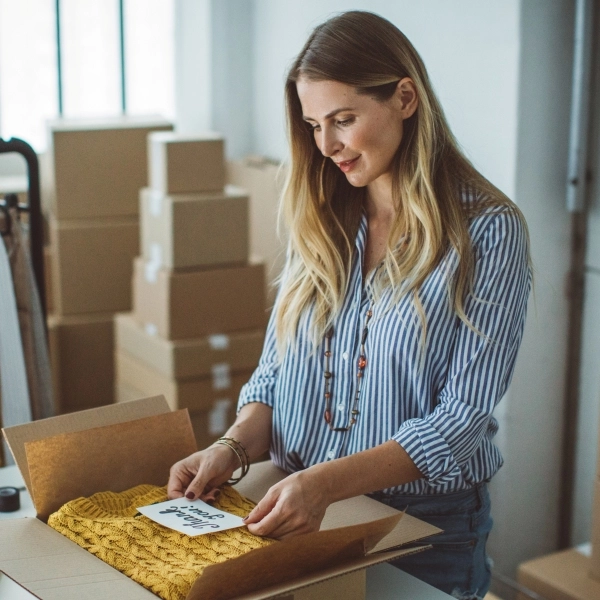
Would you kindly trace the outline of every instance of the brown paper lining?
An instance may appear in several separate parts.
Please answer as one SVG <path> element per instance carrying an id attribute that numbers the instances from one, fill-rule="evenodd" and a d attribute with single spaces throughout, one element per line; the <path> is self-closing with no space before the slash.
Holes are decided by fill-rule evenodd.
<path id="1" fill-rule="evenodd" d="M 170 466 L 196 451 L 196 444 L 187 411 L 183 410 L 122 423 L 54 436 L 44 439 L 25 443 L 34 503 L 39 518 L 46 521 L 50 515 L 67 502 L 82 496 L 89 496 L 99 491 L 109 491 L 120 492 L 140 484 L 165 485 L 168 480 Z"/>
<path id="2" fill-rule="evenodd" d="M 29 493 L 33 497 L 25 448 L 25 443 L 30 441 L 43 439 L 60 434 L 86 430 L 95 427 L 135 420 L 149 416 L 171 412 L 164 396 L 155 396 L 121 405 L 110 405 L 32 422 L 2 429 L 4 436 L 17 465 L 25 481 Z"/>

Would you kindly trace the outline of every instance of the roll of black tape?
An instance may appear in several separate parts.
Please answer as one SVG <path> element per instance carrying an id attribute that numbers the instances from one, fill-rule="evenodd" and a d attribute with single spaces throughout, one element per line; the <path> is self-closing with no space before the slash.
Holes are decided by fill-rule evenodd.
<path id="1" fill-rule="evenodd" d="M 18 489 L 14 487 L 0 487 L 0 512 L 12 512 L 16 511 L 20 509 L 20 494 Z"/>

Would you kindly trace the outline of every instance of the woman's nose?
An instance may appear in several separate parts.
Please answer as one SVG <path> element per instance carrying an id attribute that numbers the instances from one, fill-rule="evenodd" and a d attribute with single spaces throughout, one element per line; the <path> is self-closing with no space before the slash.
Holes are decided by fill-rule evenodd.
<path id="1" fill-rule="evenodd" d="M 325 157 L 331 157 L 341 149 L 343 145 L 337 137 L 334 132 L 325 127 L 321 134 L 320 146 L 320 150 Z"/>

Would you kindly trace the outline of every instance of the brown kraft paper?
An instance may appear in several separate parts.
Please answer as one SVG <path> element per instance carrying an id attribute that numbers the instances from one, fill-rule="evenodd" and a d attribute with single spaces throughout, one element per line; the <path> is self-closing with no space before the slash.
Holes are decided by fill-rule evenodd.
<path id="1" fill-rule="evenodd" d="M 47 522 L 48 516 L 69 501 L 79 497 L 87 497 L 99 491 L 110 491 L 119 492 L 141 484 L 165 485 L 168 480 L 170 467 L 176 462 L 196 451 L 196 444 L 187 411 L 181 410 L 127 422 L 75 432 L 62 434 L 36 441 L 26 442 L 25 446 L 35 508 L 40 519 Z"/>

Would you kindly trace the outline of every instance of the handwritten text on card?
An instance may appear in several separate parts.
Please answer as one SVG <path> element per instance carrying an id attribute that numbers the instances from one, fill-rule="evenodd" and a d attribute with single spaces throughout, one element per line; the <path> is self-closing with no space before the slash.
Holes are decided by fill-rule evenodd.
<path id="1" fill-rule="evenodd" d="M 217 509 L 199 500 L 191 501 L 183 498 L 138 508 L 139 512 L 157 523 L 190 536 L 196 536 L 243 526 L 242 518 Z"/>

